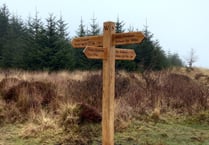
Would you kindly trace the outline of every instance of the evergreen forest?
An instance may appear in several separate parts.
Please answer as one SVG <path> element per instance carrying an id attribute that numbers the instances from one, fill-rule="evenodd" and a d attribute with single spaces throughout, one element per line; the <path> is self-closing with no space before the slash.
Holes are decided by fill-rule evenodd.
<path id="1" fill-rule="evenodd" d="M 0 68 L 5 69 L 12 69 L 35 70 L 47 71 L 70 70 L 68 71 L 77 70 L 90 70 L 101 69 L 102 65 L 102 60 L 93 60 L 87 59 L 83 53 L 83 49 L 74 49 L 70 43 L 72 38 L 77 37 L 91 36 L 98 35 L 102 35 L 102 30 L 95 17 L 92 18 L 89 26 L 87 28 L 81 17 L 80 23 L 75 31 L 76 36 L 69 36 L 69 32 L 70 27 L 61 16 L 57 18 L 54 14 L 50 14 L 46 19 L 41 19 L 37 12 L 34 16 L 24 20 L 19 16 L 11 14 L 8 7 L 5 4 L 0 7 Z M 154 39 L 153 33 L 149 31 L 148 26 L 145 25 L 142 31 L 145 36 L 145 38 L 142 43 L 122 46 L 117 46 L 117 48 L 129 48 L 134 49 L 136 53 L 136 57 L 134 61 L 116 61 L 116 68 L 128 71 L 160 70 L 171 67 L 178 66 L 183 66 L 183 63 L 178 54 L 176 53 L 165 52 L 161 46 L 159 41 Z M 137 28 L 125 29 L 125 21 L 120 20 L 118 16 L 115 22 L 116 26 L 116 33 L 129 32 L 137 30 Z"/>

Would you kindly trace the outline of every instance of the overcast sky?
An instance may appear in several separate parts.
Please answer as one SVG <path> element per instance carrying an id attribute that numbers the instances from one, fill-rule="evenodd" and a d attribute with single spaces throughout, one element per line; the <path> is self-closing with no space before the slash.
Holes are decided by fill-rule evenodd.
<path id="1" fill-rule="evenodd" d="M 96 17 L 101 29 L 104 21 L 116 21 L 117 17 L 118 17 L 126 23 L 125 28 L 133 27 L 142 30 L 144 25 L 146 24 L 146 19 L 150 30 L 154 35 L 154 39 L 158 39 L 164 51 L 170 51 L 173 53 L 178 53 L 183 60 L 188 57 L 192 47 L 193 48 L 198 59 L 194 65 L 196 66 L 209 68 L 209 0 L 58 0 L 1 0 L 0 5 L 5 4 L 7 5 L 11 13 L 21 16 L 24 21 L 30 16 L 34 17 L 36 9 L 39 13 L 39 16 L 43 19 L 47 18 L 52 13 L 59 18 L 61 14 L 68 25 L 71 38 L 73 36 L 74 36 L 80 22 L 81 16 L 86 26 L 90 24 L 93 15 Z"/>

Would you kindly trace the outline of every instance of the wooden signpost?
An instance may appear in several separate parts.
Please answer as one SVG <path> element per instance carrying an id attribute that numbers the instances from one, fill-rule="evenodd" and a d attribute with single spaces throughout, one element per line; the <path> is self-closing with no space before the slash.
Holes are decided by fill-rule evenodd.
<path id="1" fill-rule="evenodd" d="M 77 38 L 73 39 L 71 43 L 74 48 L 85 48 L 84 51 L 83 51 L 87 58 L 94 59 L 102 59 L 103 61 L 103 85 L 102 108 L 102 144 L 105 145 L 114 145 L 114 106 L 115 86 L 115 60 L 134 60 L 136 56 L 135 51 L 130 49 L 123 49 L 115 48 L 115 45 L 123 45 L 128 44 L 141 43 L 144 38 L 144 37 L 143 33 L 139 32 L 119 33 L 115 33 L 115 23 L 113 22 L 104 22 L 103 32 L 103 36 L 90 36 Z"/>

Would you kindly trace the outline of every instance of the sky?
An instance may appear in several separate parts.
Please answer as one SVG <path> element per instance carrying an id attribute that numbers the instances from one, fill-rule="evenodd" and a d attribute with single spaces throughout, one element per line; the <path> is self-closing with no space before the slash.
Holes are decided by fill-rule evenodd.
<path id="1" fill-rule="evenodd" d="M 149 29 L 154 35 L 154 40 L 158 40 L 162 48 L 165 52 L 178 53 L 182 60 L 185 61 L 190 55 L 191 49 L 194 50 L 197 60 L 194 64 L 194 66 L 209 68 L 209 0 L 58 0 L 0 0 L 0 6 L 6 3 L 11 13 L 21 17 L 23 20 L 27 20 L 29 16 L 34 17 L 37 10 L 39 15 L 43 19 L 48 18 L 49 14 L 53 14 L 57 17 L 62 16 L 69 28 L 69 33 L 71 37 L 75 36 L 75 33 L 80 23 L 81 17 L 82 17 L 84 23 L 87 27 L 91 23 L 93 16 L 97 19 L 97 22 L 102 29 L 103 22 L 108 21 L 116 21 L 118 16 L 120 20 L 125 22 L 125 28 L 127 29 L 133 27 L 141 31 L 147 23 Z"/>

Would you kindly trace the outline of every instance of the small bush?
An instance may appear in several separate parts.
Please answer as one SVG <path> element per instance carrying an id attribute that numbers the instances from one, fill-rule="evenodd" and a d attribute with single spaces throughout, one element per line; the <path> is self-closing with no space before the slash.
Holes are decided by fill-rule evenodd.
<path id="1" fill-rule="evenodd" d="M 60 105 L 59 111 L 60 119 L 60 123 L 64 128 L 65 131 L 70 131 L 74 129 L 76 127 L 77 127 L 79 121 L 79 117 L 80 111 L 77 105 L 77 104 L 64 103 Z"/>
<path id="2" fill-rule="evenodd" d="M 102 118 L 100 114 L 96 109 L 96 108 L 93 107 L 89 105 L 82 103 L 77 105 L 79 105 L 80 112 L 79 116 L 80 120 L 80 123 L 87 123 L 85 122 L 90 123 L 100 123 L 102 119 Z"/>
<path id="3" fill-rule="evenodd" d="M 52 84 L 48 83 L 40 82 L 32 82 L 22 81 L 22 82 L 15 86 L 11 87 L 3 97 L 4 99 L 7 103 L 14 102 L 16 105 L 20 110 L 20 111 L 25 113 L 29 111 L 31 109 L 36 110 L 37 108 L 37 111 L 41 109 L 41 107 L 45 107 L 46 106 L 56 97 L 56 93 L 55 88 Z"/>
<path id="4" fill-rule="evenodd" d="M 100 114 L 96 111 L 97 110 L 89 105 L 81 103 L 79 104 L 75 104 L 65 103 L 60 106 L 60 114 L 61 118 L 60 122 L 62 126 L 63 125 L 66 131 L 67 131 L 72 128 L 78 126 L 76 125 L 81 125 L 87 123 L 100 123 L 102 118 Z"/>
<path id="5" fill-rule="evenodd" d="M 17 85 L 21 82 L 22 82 L 22 81 L 16 78 L 10 77 L 12 78 L 4 78 L 0 83 L 0 94 L 3 96 L 7 93 L 9 89 Z"/>
<path id="6" fill-rule="evenodd" d="M 86 104 L 88 104 L 95 107 L 96 108 L 101 111 L 102 101 L 102 76 L 99 74 L 89 74 L 86 78 L 86 79 L 81 82 L 81 80 L 76 86 L 77 89 L 76 94 L 79 96 L 80 100 L 79 98 L 78 102 L 82 102 Z M 77 86 L 78 85 L 80 86 Z"/>
<path id="7" fill-rule="evenodd" d="M 165 83 L 165 87 L 160 90 L 164 92 L 164 98 L 163 103 L 167 103 L 167 107 L 172 107 L 170 108 L 175 109 L 182 113 L 188 112 L 186 113 L 192 114 L 197 111 L 204 110 L 208 108 L 208 102 L 207 100 L 209 96 L 208 95 L 208 89 L 206 88 L 202 85 L 194 81 L 188 77 L 183 75 L 175 74 L 170 74 L 169 76 L 168 74 L 167 80 Z"/>

